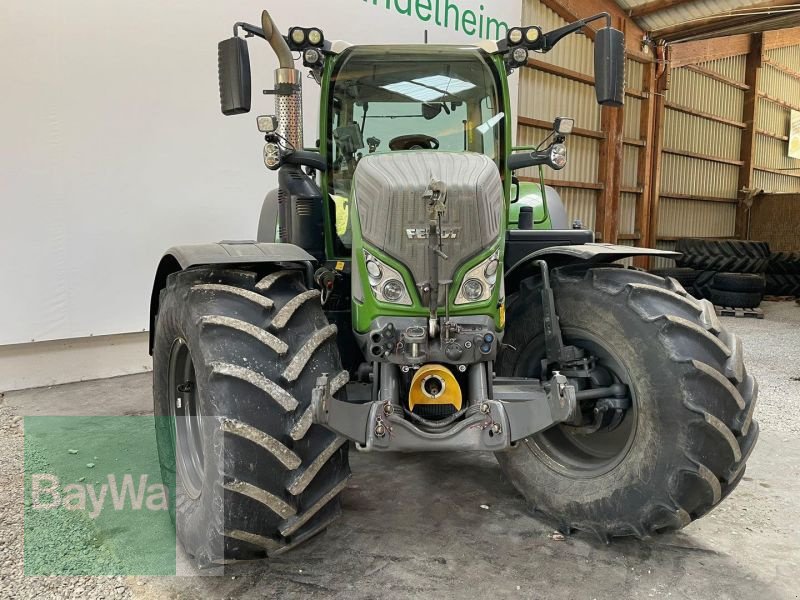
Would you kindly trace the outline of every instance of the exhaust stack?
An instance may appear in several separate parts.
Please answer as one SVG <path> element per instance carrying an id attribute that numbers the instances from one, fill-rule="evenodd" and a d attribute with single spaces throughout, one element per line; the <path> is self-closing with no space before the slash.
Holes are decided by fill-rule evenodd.
<path id="1" fill-rule="evenodd" d="M 279 67 L 275 72 L 275 112 L 278 127 L 275 131 L 297 150 L 303 150 L 302 88 L 300 71 L 294 67 L 294 61 L 288 45 L 270 16 L 268 10 L 263 10 L 261 21 L 265 38 L 274 51 L 278 59 Z"/>

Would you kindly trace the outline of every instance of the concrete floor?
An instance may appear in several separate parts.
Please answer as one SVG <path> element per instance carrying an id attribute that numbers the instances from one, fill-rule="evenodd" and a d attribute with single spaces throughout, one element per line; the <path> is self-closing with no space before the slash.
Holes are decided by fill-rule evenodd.
<path id="1" fill-rule="evenodd" d="M 527 515 L 524 501 L 503 478 L 493 456 L 463 453 L 404 455 L 369 455 L 350 453 L 354 478 L 343 494 L 344 516 L 326 532 L 297 550 L 270 562 L 227 566 L 223 577 L 127 578 L 119 595 L 146 598 L 232 597 L 285 598 L 480 598 L 493 596 L 515 598 L 799 598 L 797 575 L 800 564 L 800 528 L 797 515 L 800 504 L 800 440 L 797 435 L 800 418 L 800 308 L 793 303 L 765 303 L 766 320 L 723 319 L 723 324 L 743 336 L 748 368 L 759 378 L 762 389 L 756 419 L 763 410 L 762 432 L 741 485 L 714 512 L 682 531 L 647 541 L 617 540 L 607 546 L 584 533 L 559 540 L 550 525 Z M 137 375 L 7 394 L 4 408 L 16 414 L 109 415 L 146 414 L 151 410 L 150 375 Z M 34 583 L 20 579 L 20 597 Z"/>

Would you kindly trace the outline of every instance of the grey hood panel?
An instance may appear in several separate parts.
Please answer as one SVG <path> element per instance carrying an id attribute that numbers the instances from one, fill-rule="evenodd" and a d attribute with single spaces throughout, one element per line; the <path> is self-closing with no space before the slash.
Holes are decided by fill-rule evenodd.
<path id="1" fill-rule="evenodd" d="M 428 220 L 426 204 L 423 195 L 433 178 L 447 185 L 447 210 L 441 222 L 444 232 L 453 231 L 456 236 L 443 238 L 443 251 L 449 258 L 439 262 L 440 280 L 451 280 L 457 268 L 467 259 L 498 240 L 500 223 L 504 209 L 504 193 L 497 165 L 486 156 L 474 153 L 457 153 L 430 151 L 409 151 L 369 155 L 361 159 L 354 175 L 355 198 L 363 237 L 371 245 L 403 262 L 409 269 L 417 284 L 428 280 L 427 240 L 408 234 L 408 230 L 425 230 Z"/>

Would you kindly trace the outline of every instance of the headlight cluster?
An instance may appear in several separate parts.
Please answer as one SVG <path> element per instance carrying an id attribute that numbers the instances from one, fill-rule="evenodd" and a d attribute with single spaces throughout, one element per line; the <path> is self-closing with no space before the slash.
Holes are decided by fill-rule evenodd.
<path id="1" fill-rule="evenodd" d="M 455 300 L 456 305 L 479 302 L 487 300 L 491 297 L 497 280 L 499 267 L 499 249 L 488 258 L 466 273 L 461 286 Z"/>
<path id="2" fill-rule="evenodd" d="M 412 301 L 401 275 L 399 272 L 385 264 L 366 251 L 364 251 L 365 264 L 369 283 L 375 298 L 379 301 L 403 305 L 411 305 Z"/>
<path id="3" fill-rule="evenodd" d="M 558 170 L 562 169 L 567 163 L 567 150 L 565 145 L 561 143 L 552 144 L 550 151 L 550 166 L 555 169 Z"/>

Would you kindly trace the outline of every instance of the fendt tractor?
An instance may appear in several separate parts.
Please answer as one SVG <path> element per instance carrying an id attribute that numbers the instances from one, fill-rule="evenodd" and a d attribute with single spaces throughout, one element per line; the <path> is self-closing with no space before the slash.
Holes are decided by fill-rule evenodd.
<path id="1" fill-rule="evenodd" d="M 625 266 L 618 261 L 637 255 L 675 257 L 675 252 L 595 243 L 593 232 L 569 221 L 557 192 L 543 184 L 542 168 L 563 169 L 573 119 L 556 117 L 551 133 L 537 147 L 513 148 L 508 75 L 526 65 L 530 52 L 549 53 L 559 40 L 595 21 L 606 20 L 595 32 L 595 90 L 599 105 L 621 106 L 624 98 L 624 39 L 605 13 L 545 33 L 538 26 L 512 27 L 504 39 L 476 45 L 356 45 L 327 39 L 320 28 L 294 26 L 283 36 L 265 10 L 258 26 L 239 21 L 217 49 L 221 107 L 226 116 L 250 111 L 251 85 L 248 38 L 266 40 L 278 58 L 273 90 L 276 114 L 256 117 L 265 138 L 263 162 L 277 172 L 278 188 L 266 195 L 255 240 L 172 247 L 158 265 L 151 300 L 151 341 L 157 438 L 164 481 L 175 488 L 174 517 L 179 540 L 198 566 L 279 555 L 323 530 L 341 513 L 339 496 L 350 478 L 348 452 L 493 451 L 505 475 L 538 514 L 563 531 L 583 530 L 606 541 L 618 535 L 645 537 L 682 528 L 719 504 L 739 484 L 759 431 L 753 415 L 758 385 L 745 369 L 741 341 L 722 327 L 710 302 L 691 297 L 677 281 Z M 297 59 L 320 88 L 319 138 L 313 147 L 304 146 L 300 71 Z M 518 169 L 537 167 L 540 177 L 514 177 Z"/>

